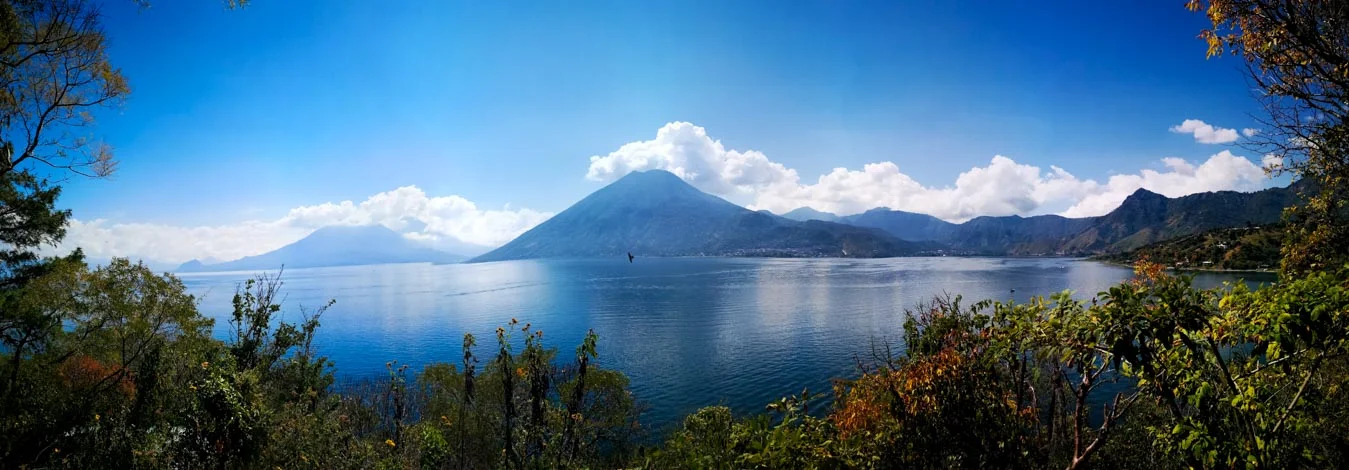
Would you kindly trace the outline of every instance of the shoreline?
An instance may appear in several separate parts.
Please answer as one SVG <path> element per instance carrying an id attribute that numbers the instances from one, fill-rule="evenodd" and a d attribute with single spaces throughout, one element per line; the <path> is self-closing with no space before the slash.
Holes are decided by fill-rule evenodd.
<path id="1" fill-rule="evenodd" d="M 1188 272 L 1202 272 L 1225 273 L 1248 273 L 1271 274 L 1277 274 L 1277 269 L 1229 269 L 1207 268 L 1177 268 L 1173 266 L 1166 266 L 1165 270 L 1169 271 Z M 1133 265 L 1120 262 L 1102 259 L 1090 258 L 1084 258 L 1083 260 L 1096 262 L 1123 267 L 1132 268 Z"/>

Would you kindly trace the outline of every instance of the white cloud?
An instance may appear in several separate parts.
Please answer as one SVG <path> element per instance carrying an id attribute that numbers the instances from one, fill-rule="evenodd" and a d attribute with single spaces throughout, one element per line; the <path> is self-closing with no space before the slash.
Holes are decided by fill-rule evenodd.
<path id="1" fill-rule="evenodd" d="M 752 194 L 757 188 L 798 179 L 796 172 L 769 160 L 762 152 L 727 150 L 720 141 L 709 138 L 704 128 L 685 122 L 672 122 L 659 129 L 654 140 L 628 143 L 606 156 L 592 156 L 586 178 L 603 182 L 612 181 L 630 172 L 657 169 L 667 170 L 705 191 L 717 194 Z"/>
<path id="2" fill-rule="evenodd" d="M 116 223 L 102 219 L 86 221 L 75 219 L 68 226 L 66 236 L 61 245 L 52 251 L 63 253 L 78 247 L 83 249 L 86 255 L 94 259 L 104 259 L 117 256 L 166 263 L 178 263 L 193 259 L 229 260 L 273 250 L 299 239 L 312 230 L 289 224 L 282 220 L 268 222 L 251 221 L 233 225 L 186 227 L 157 224 L 131 223 Z"/>
<path id="3" fill-rule="evenodd" d="M 1103 182 L 1081 178 L 1055 165 L 1045 169 L 996 154 L 986 165 L 969 168 L 948 185 L 924 185 L 906 174 L 891 160 L 866 164 L 860 169 L 836 168 L 812 181 L 803 181 L 798 173 L 758 151 L 728 149 L 700 127 L 683 121 L 664 125 L 653 140 L 628 143 L 607 155 L 591 157 L 586 178 L 605 183 L 633 171 L 656 169 L 669 170 L 700 189 L 746 204 L 751 210 L 765 209 L 780 213 L 804 206 L 844 215 L 881 207 L 930 214 L 955 223 L 984 215 L 1027 215 L 1054 213 L 1075 217 L 1107 214 L 1140 187 L 1172 197 L 1212 190 L 1259 190 L 1269 183 L 1261 167 L 1279 162 L 1267 155 L 1258 164 L 1225 150 L 1196 163 L 1173 157 L 1161 159 L 1159 168 L 1111 176 Z M 373 195 L 361 202 L 343 201 L 296 207 L 280 218 L 225 225 L 189 227 L 94 220 L 73 220 L 59 252 L 81 247 L 94 259 L 123 256 L 175 264 L 191 259 L 229 260 L 270 251 L 297 240 L 321 226 L 381 224 L 401 232 L 410 239 L 426 242 L 451 251 L 498 246 L 548 219 L 553 214 L 527 209 L 483 209 L 462 196 L 430 196 L 413 185 Z M 1189 126 L 1199 141 L 1234 130 L 1214 128 L 1198 121 L 1187 121 L 1179 127 Z"/>
<path id="4" fill-rule="evenodd" d="M 1119 206 L 1127 196 L 1139 189 L 1145 189 L 1170 197 L 1177 197 L 1202 192 L 1227 190 L 1253 191 L 1265 188 L 1268 180 L 1261 166 L 1246 158 L 1235 155 L 1225 150 L 1210 157 L 1198 166 L 1179 158 L 1165 158 L 1161 161 L 1168 170 L 1164 171 L 1145 169 L 1136 174 L 1111 175 L 1107 182 L 1084 196 L 1061 215 L 1072 217 L 1102 215 Z"/>
<path id="5" fill-rule="evenodd" d="M 1249 138 L 1257 135 L 1261 132 L 1259 129 L 1251 128 L 1245 128 L 1241 131 L 1244 136 Z"/>
<path id="6" fill-rule="evenodd" d="M 1033 213 L 1048 203 L 1076 197 L 1090 189 L 1096 183 L 1078 179 L 1063 169 L 1054 167 L 1047 173 L 1035 166 L 1019 164 L 1009 157 L 994 156 L 987 166 L 973 168 L 957 176 L 954 186 L 940 187 L 926 187 L 902 172 L 897 164 L 890 162 L 866 164 L 861 171 L 838 168 L 820 178 L 813 184 L 782 185 L 767 189 L 754 200 L 753 208 L 782 212 L 804 206 L 841 214 L 855 213 L 878 207 L 930 214 L 946 220 L 961 221 L 981 215 L 1005 215 Z"/>
<path id="7" fill-rule="evenodd" d="M 1263 156 L 1261 161 L 1262 163 L 1261 167 L 1268 169 L 1277 169 L 1282 167 L 1284 159 L 1278 155 L 1268 154 Z"/>
<path id="8" fill-rule="evenodd" d="M 607 182 L 634 170 L 661 169 L 670 171 L 703 190 L 734 200 L 746 201 L 751 209 L 781 213 L 803 206 L 844 215 L 881 207 L 928 214 L 957 223 L 981 215 L 1029 215 L 1055 212 L 1074 217 L 1101 215 L 1114 209 L 1130 194 L 1141 187 L 1172 197 L 1212 190 L 1257 190 L 1268 184 L 1260 165 L 1224 150 L 1197 165 L 1179 158 L 1162 159 L 1163 170 L 1144 169 L 1135 174 L 1115 174 L 1103 183 L 1090 179 L 1082 179 L 1055 165 L 1046 170 L 998 154 L 985 166 L 975 167 L 958 175 L 951 186 L 926 186 L 901 171 L 900 165 L 888 161 L 866 164 L 859 170 L 837 168 L 811 182 L 802 182 L 796 171 L 772 161 L 760 152 L 729 150 L 708 135 L 703 128 L 679 121 L 662 127 L 654 140 L 629 143 L 608 155 L 592 157 L 587 178 Z M 736 163 L 750 159 L 752 166 Z"/>
<path id="9" fill-rule="evenodd" d="M 1234 142 L 1238 139 L 1238 132 L 1234 129 L 1215 127 L 1201 120 L 1193 119 L 1187 119 L 1179 125 L 1171 127 L 1170 131 L 1174 133 L 1185 133 L 1192 134 L 1196 141 L 1205 144 L 1222 144 Z"/>
<path id="10" fill-rule="evenodd" d="M 87 255 L 96 259 L 123 256 L 176 264 L 192 259 L 231 260 L 270 251 L 300 239 L 321 226 L 381 224 L 404 233 L 406 237 L 448 249 L 472 250 L 476 247 L 493 247 L 504 243 L 549 218 L 553 214 L 526 209 L 484 210 L 459 195 L 431 197 L 415 186 L 406 186 L 371 196 L 363 202 L 344 201 L 293 208 L 281 219 L 269 221 L 249 221 L 233 225 L 184 227 L 159 224 L 117 223 L 101 219 L 88 221 L 72 220 L 62 245 L 53 252 L 65 252 L 76 247 L 82 247 Z"/>

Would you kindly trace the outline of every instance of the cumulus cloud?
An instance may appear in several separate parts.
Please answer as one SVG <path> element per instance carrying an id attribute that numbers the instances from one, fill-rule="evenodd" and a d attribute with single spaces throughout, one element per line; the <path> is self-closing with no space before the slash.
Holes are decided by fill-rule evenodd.
<path id="1" fill-rule="evenodd" d="M 473 202 L 457 195 L 432 197 L 415 186 L 407 186 L 373 195 L 361 202 L 345 201 L 297 207 L 279 219 L 268 221 L 250 221 L 230 225 L 187 227 L 160 224 L 118 223 L 102 219 L 72 221 L 62 245 L 53 250 L 60 253 L 81 246 L 89 257 L 97 259 L 121 256 L 176 263 L 192 259 L 231 260 L 270 251 L 300 239 L 320 227 L 334 225 L 358 225 L 381 224 L 402 233 L 408 238 L 453 251 L 477 251 L 502 244 L 549 218 L 553 214 L 529 209 L 481 209 Z"/>
<path id="2" fill-rule="evenodd" d="M 810 184 L 782 185 L 767 189 L 754 200 L 753 208 L 782 212 L 804 206 L 841 214 L 855 213 L 878 207 L 930 214 L 943 219 L 960 222 L 981 215 L 1005 215 L 1033 213 L 1048 203 L 1077 197 L 1092 187 L 1094 182 L 1080 180 L 1062 168 L 1052 167 L 1047 173 L 1037 167 L 1018 163 L 1010 158 L 1000 155 L 992 158 L 987 166 L 973 168 L 958 175 L 953 186 L 941 187 L 925 186 L 902 172 L 897 164 L 890 162 L 866 164 L 861 171 L 837 168 Z"/>
<path id="3" fill-rule="evenodd" d="M 54 252 L 64 253 L 78 247 L 83 249 L 86 255 L 94 259 L 105 259 L 113 257 L 127 257 L 165 263 L 178 263 L 193 259 L 224 261 L 273 250 L 301 238 L 312 230 L 288 224 L 281 220 L 267 222 L 252 221 L 231 225 L 186 227 L 158 224 L 134 223 L 117 223 L 103 219 L 85 221 L 76 219 L 70 222 L 66 235 L 60 247 L 53 248 Z"/>
<path id="4" fill-rule="evenodd" d="M 1246 137 L 1254 137 L 1260 133 L 1259 129 L 1251 128 L 1245 128 L 1240 132 Z"/>
<path id="5" fill-rule="evenodd" d="M 1196 119 L 1187 119 L 1180 124 L 1169 128 L 1172 133 L 1192 134 L 1196 141 L 1205 144 L 1224 144 L 1233 142 L 1238 139 L 1238 134 L 1235 129 L 1231 129 L 1216 127 Z"/>
<path id="6" fill-rule="evenodd" d="M 398 231 L 411 231 L 422 239 L 440 239 L 448 237 L 471 244 L 483 246 L 496 246 L 506 242 L 547 219 L 553 214 L 527 209 L 482 210 L 471 201 L 460 196 L 429 197 L 420 189 L 414 186 L 407 186 L 376 194 L 359 204 L 352 201 L 305 206 L 292 209 L 283 220 L 295 225 L 312 228 L 330 225 L 358 225 L 381 224 Z"/>
<path id="7" fill-rule="evenodd" d="M 881 207 L 928 214 L 956 223 L 978 216 L 1028 215 L 1055 213 L 1073 217 L 1102 215 L 1117 207 L 1129 195 L 1141 187 L 1170 197 L 1217 190 L 1253 191 L 1269 185 L 1262 168 L 1281 163 L 1276 157 L 1266 156 L 1258 163 L 1224 150 L 1198 163 L 1172 157 L 1161 159 L 1156 167 L 1110 176 L 1102 181 L 1077 176 L 1058 166 L 1043 168 L 1000 155 L 957 175 L 951 184 L 926 185 L 905 174 L 901 165 L 890 161 L 871 162 L 859 169 L 837 168 L 810 181 L 759 151 L 728 149 L 703 128 L 685 121 L 664 125 L 652 140 L 631 142 L 606 155 L 591 157 L 586 178 L 604 183 L 636 170 L 665 169 L 703 190 L 759 210 L 783 213 L 803 206 L 844 215 Z M 92 259 L 125 256 L 166 263 L 180 263 L 190 259 L 229 260 L 270 251 L 298 240 L 321 226 L 383 224 L 410 239 L 458 252 L 499 246 L 554 215 L 530 209 L 484 209 L 462 196 L 430 196 L 413 185 L 375 194 L 360 202 L 350 200 L 297 207 L 276 220 L 258 220 L 226 225 L 189 227 L 158 224 L 126 223 L 103 220 L 73 220 L 59 252 L 81 246 Z M 1200 121 L 1188 120 L 1179 127 L 1202 141 L 1236 140 L 1234 129 L 1216 129 Z"/>
<path id="8" fill-rule="evenodd" d="M 612 181 L 630 172 L 657 169 L 667 170 L 705 191 L 717 194 L 751 194 L 760 187 L 797 180 L 796 172 L 768 159 L 763 153 L 751 150 L 743 152 L 726 149 L 720 141 L 710 138 L 704 128 L 685 122 L 672 122 L 659 129 L 655 139 L 629 143 L 605 156 L 592 156 L 586 178 L 603 182 Z"/>
<path id="9" fill-rule="evenodd" d="M 1178 158 L 1161 159 L 1161 170 L 1144 169 L 1134 174 L 1115 174 L 1103 182 L 1078 177 L 1063 168 L 1051 165 L 1047 170 L 997 154 L 986 165 L 972 168 L 958 175 L 952 185 L 926 186 L 904 173 L 898 164 L 888 161 L 865 164 L 860 170 L 837 168 L 811 182 L 803 182 L 796 171 L 771 160 L 761 152 L 730 150 L 709 136 L 704 129 L 689 123 L 678 122 L 665 125 L 653 140 L 630 143 L 605 156 L 591 157 L 587 178 L 607 182 L 632 171 L 659 169 L 669 170 L 699 188 L 735 201 L 747 202 L 748 208 L 783 213 L 803 206 L 844 215 L 879 207 L 929 214 L 955 223 L 979 216 L 1030 215 L 1055 212 L 1074 217 L 1101 215 L 1117 207 L 1130 193 L 1143 188 L 1172 197 L 1213 190 L 1258 190 L 1268 182 L 1260 166 L 1227 150 L 1219 153 L 1198 164 Z"/>
<path id="10" fill-rule="evenodd" d="M 1102 215 L 1117 207 L 1131 194 L 1138 189 L 1145 189 L 1170 197 L 1178 197 L 1194 193 L 1225 190 L 1252 191 L 1262 189 L 1267 185 L 1268 180 L 1262 167 L 1245 158 L 1225 150 L 1212 156 L 1197 166 L 1183 159 L 1171 157 L 1162 159 L 1166 171 L 1144 169 L 1136 174 L 1123 174 L 1113 175 L 1105 182 L 1061 214 L 1070 217 Z"/>

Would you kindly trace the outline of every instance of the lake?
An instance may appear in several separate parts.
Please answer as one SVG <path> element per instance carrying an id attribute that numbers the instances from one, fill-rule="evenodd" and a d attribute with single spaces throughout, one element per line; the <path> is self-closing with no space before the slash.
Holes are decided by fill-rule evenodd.
<path id="1" fill-rule="evenodd" d="M 284 318 L 295 321 L 301 306 L 316 307 L 333 298 L 338 303 L 324 315 L 316 344 L 335 363 L 341 380 L 384 376 L 386 362 L 396 360 L 417 370 L 430 361 L 460 362 L 462 335 L 469 331 L 480 338 L 476 354 L 485 361 L 495 350 L 494 330 L 514 317 L 545 331 L 545 341 L 569 358 L 589 328 L 599 333 L 599 364 L 627 373 L 633 393 L 650 408 L 643 421 L 658 430 L 703 405 L 726 404 L 738 413 L 758 412 L 769 402 L 808 387 L 814 392 L 828 392 L 831 379 L 856 376 L 856 356 L 867 359 L 875 342 L 898 339 L 905 309 L 942 293 L 962 294 L 968 303 L 986 298 L 1021 301 L 1071 288 L 1083 299 L 1132 276 L 1128 268 L 1074 259 L 1044 259 L 936 257 L 873 259 L 650 258 L 601 260 L 536 260 L 454 265 L 408 264 L 298 269 L 284 271 Z M 234 287 L 252 273 L 187 273 L 180 278 L 201 300 L 202 313 L 217 319 L 215 335 L 225 337 Z M 1256 273 L 1197 273 L 1196 284 L 1207 288 L 1240 278 L 1258 282 L 1272 282 L 1272 275 Z"/>

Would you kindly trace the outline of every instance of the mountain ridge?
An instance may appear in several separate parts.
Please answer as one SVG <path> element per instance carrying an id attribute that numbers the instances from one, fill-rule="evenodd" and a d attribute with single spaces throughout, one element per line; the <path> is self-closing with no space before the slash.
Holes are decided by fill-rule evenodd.
<path id="1" fill-rule="evenodd" d="M 1071 218 L 1055 215 L 1017 216 L 981 216 L 956 224 L 926 214 L 878 208 L 843 217 L 804 206 L 782 215 L 747 209 L 693 187 L 677 176 L 661 169 L 629 174 L 596 191 L 508 243 L 473 258 L 471 262 L 535 258 L 572 258 L 622 256 L 629 252 L 643 256 L 882 257 L 933 254 L 1024 256 L 1085 256 L 1118 253 L 1166 240 L 1214 229 L 1279 223 L 1283 209 L 1297 202 L 1298 184 L 1253 192 L 1215 191 L 1172 198 L 1144 189 L 1135 190 L 1111 212 L 1097 217 Z M 178 266 L 177 272 L 269 269 L 411 262 L 450 263 L 466 259 L 413 241 L 381 225 L 323 227 L 296 242 L 273 251 L 226 262 L 208 263 L 195 259 Z"/>
<path id="2" fill-rule="evenodd" d="M 881 257 L 916 253 L 931 246 L 902 240 L 880 230 L 822 221 L 797 221 L 761 211 L 753 211 L 700 191 L 673 174 L 661 169 L 631 173 L 596 191 L 544 222 L 497 249 L 470 260 L 476 262 L 537 258 L 616 257 L 630 252 L 638 256 L 757 256 L 802 257 L 818 256 Z"/>
<path id="3" fill-rule="evenodd" d="M 1306 185 L 1299 181 L 1285 187 L 1276 187 L 1253 192 L 1219 191 L 1198 193 L 1172 198 L 1141 188 L 1132 193 L 1114 210 L 1101 216 L 1072 218 L 1055 215 L 1017 216 L 980 216 L 958 224 L 945 221 L 931 215 L 880 208 L 848 216 L 819 212 L 826 216 L 837 217 L 840 222 L 881 229 L 901 239 L 942 243 L 955 252 L 969 254 L 1029 256 L 1066 255 L 1093 255 L 1122 252 L 1167 239 L 1220 228 L 1277 223 L 1281 220 L 1283 209 L 1297 203 L 1297 193 Z"/>
<path id="4" fill-rule="evenodd" d="M 293 268 L 326 267 L 377 264 L 418 262 L 449 263 L 463 261 L 465 257 L 440 251 L 407 239 L 400 234 L 381 225 L 331 226 L 321 227 L 300 240 L 266 253 L 219 263 L 207 264 L 195 259 L 180 265 L 174 272 L 198 272 L 278 269 L 283 266 Z"/>

